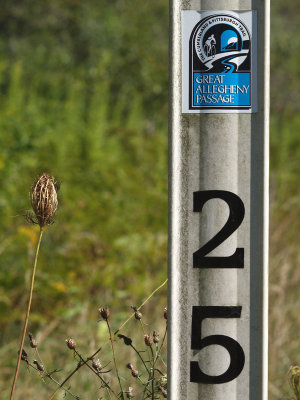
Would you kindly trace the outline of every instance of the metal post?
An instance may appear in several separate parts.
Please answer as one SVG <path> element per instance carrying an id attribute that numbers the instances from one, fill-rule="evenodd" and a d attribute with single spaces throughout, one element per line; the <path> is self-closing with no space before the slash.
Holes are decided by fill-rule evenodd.
<path id="1" fill-rule="evenodd" d="M 267 400 L 267 316 L 268 279 L 267 274 L 268 252 L 268 148 L 269 110 L 269 0 L 170 0 L 171 20 L 170 160 L 169 301 L 168 398 L 172 400 Z"/>

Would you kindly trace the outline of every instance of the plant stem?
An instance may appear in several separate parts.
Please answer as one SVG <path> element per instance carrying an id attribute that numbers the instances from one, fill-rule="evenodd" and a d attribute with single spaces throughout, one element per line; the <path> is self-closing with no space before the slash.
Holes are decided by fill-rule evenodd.
<path id="1" fill-rule="evenodd" d="M 107 392 L 109 396 L 110 400 L 112 400 L 112 399 L 109 389 L 106 387 Z"/>
<path id="2" fill-rule="evenodd" d="M 166 340 L 167 330 L 167 323 L 166 321 L 166 326 L 163 338 L 161 344 L 161 345 L 156 355 L 155 361 L 157 361 L 157 360 L 159 356 L 161 351 L 164 344 L 165 338 Z"/>
<path id="3" fill-rule="evenodd" d="M 152 357 L 152 400 L 154 400 L 154 380 L 155 376 L 154 378 L 155 370 L 155 359 L 153 350 L 152 346 L 150 346 Z"/>
<path id="4" fill-rule="evenodd" d="M 28 362 L 28 366 L 32 368 L 33 369 L 38 372 L 42 379 L 45 377 L 51 380 L 56 384 L 62 388 L 60 389 L 62 389 L 69 394 L 74 398 L 77 400 L 80 400 L 80 397 L 76 395 L 75 395 L 67 389 L 63 387 L 60 383 L 55 380 L 49 372 L 48 374 L 45 370 L 43 374 L 41 371 L 40 371 L 34 366 L 32 364 Z"/>
<path id="5" fill-rule="evenodd" d="M 80 364 L 66 377 L 62 383 L 63 386 L 84 364 L 90 360 L 104 348 L 109 342 L 110 341 L 108 341 L 99 348 L 93 355 L 88 358 L 87 358 L 85 362 Z M 163 283 L 154 290 L 146 299 L 136 310 L 140 310 L 154 294 L 162 288 L 168 281 L 168 279 L 166 279 Z M 134 311 L 129 318 L 123 323 L 121 325 L 113 335 L 117 335 L 120 330 L 134 317 L 135 313 Z M 50 396 L 47 400 L 53 400 L 60 388 L 58 387 Z"/>
<path id="6" fill-rule="evenodd" d="M 139 320 L 142 331 L 144 336 L 146 335 L 146 330 L 145 332 L 144 326 L 142 320 Z M 149 360 L 148 362 L 150 363 L 151 354 L 150 350 L 148 346 L 146 346 L 147 350 L 147 352 Z M 151 378 L 151 371 L 147 368 L 146 367 L 149 377 L 149 381 Z M 151 370 L 151 367 L 150 368 Z"/>
<path id="7" fill-rule="evenodd" d="M 99 353 L 105 345 L 109 343 L 109 341 L 107 341 L 104 345 L 97 349 L 97 350 L 93 355 L 89 357 L 83 362 L 78 364 L 76 368 L 67 376 L 61 384 L 62 385 L 64 385 L 79 369 Z M 55 396 L 59 390 L 60 388 L 58 387 L 55 391 L 49 398 L 48 400 L 52 400 Z"/>
<path id="8" fill-rule="evenodd" d="M 138 310 L 140 310 L 148 301 L 151 297 L 165 285 L 168 281 L 168 279 L 166 279 L 163 283 L 154 290 L 146 299 L 137 309 Z M 129 321 L 129 320 L 133 318 L 135 314 L 135 312 L 133 312 L 129 318 L 122 324 L 114 334 L 115 336 Z"/>
<path id="9" fill-rule="evenodd" d="M 121 392 L 121 399 L 124 400 L 124 395 L 122 386 L 119 374 L 115 357 L 114 347 L 113 343 L 113 339 L 110 326 L 109 320 L 107 319 L 106 321 L 109 332 L 109 336 L 110 338 L 112 351 L 114 364 L 118 380 Z"/>
<path id="10" fill-rule="evenodd" d="M 142 381 L 140 377 L 137 377 L 137 379 L 141 382 L 144 387 L 144 390 L 148 390 L 149 394 L 151 394 L 151 391 L 148 389 L 146 385 L 147 385 L 147 383 Z"/>
<path id="11" fill-rule="evenodd" d="M 118 397 L 111 387 L 110 386 L 105 380 L 105 379 L 101 377 L 100 373 L 97 373 L 83 358 L 79 352 L 75 349 L 74 352 L 79 358 L 81 362 L 87 366 L 101 381 L 105 386 L 106 388 L 107 389 L 112 392 L 114 396 L 118 399 Z"/>
<path id="12" fill-rule="evenodd" d="M 141 360 L 145 368 L 149 375 L 149 370 L 146 364 L 139 351 L 131 344 L 130 347 L 131 345 L 131 347 L 137 354 Z"/>
<path id="13" fill-rule="evenodd" d="M 144 400 L 146 392 L 147 389 L 149 392 L 148 386 L 151 381 L 152 393 L 151 392 L 152 396 L 151 395 L 152 400 L 154 400 L 154 377 L 155 359 L 153 349 L 151 344 L 150 348 L 152 363 L 152 373 L 150 369 L 149 374 L 149 378 L 144 388 L 142 400 Z M 148 351 L 149 353 L 149 348 Z"/>
<path id="14" fill-rule="evenodd" d="M 60 384 L 58 384 L 59 386 L 51 396 L 49 399 L 49 400 L 53 399 L 56 394 L 59 390 L 59 389 L 63 388 L 63 386 L 77 371 L 81 368 L 83 364 L 82 363 L 78 363 L 77 367 L 72 371 L 64 381 Z"/>
<path id="15" fill-rule="evenodd" d="M 14 395 L 17 379 L 20 366 L 20 364 L 24 343 L 27 327 L 30 311 L 33 293 L 33 290 L 36 270 L 39 251 L 42 237 L 43 233 L 43 229 L 40 227 L 39 237 L 36 249 L 35 257 L 34 262 L 31 279 L 31 284 L 30 288 L 29 295 L 27 310 L 25 319 L 24 324 L 21 341 L 19 351 L 18 359 L 17 363 L 13 382 L 11 391 L 10 400 L 12 400 Z"/>
<path id="16" fill-rule="evenodd" d="M 74 398 L 77 400 L 80 400 L 80 397 L 76 395 L 75 395 L 71 392 L 70 391 L 70 390 L 62 386 L 61 385 L 61 384 L 52 377 L 51 374 L 47 373 L 45 376 L 51 380 L 62 389 L 69 394 Z"/>

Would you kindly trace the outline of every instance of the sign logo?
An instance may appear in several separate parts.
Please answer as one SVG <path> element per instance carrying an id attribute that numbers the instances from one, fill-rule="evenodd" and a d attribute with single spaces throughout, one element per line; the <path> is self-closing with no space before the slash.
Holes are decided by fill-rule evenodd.
<path id="1" fill-rule="evenodd" d="M 251 39 L 250 32 L 245 23 L 234 15 L 221 13 L 207 16 L 201 19 L 194 27 L 190 35 L 189 42 L 189 110 L 250 110 L 252 105 L 251 102 L 252 97 L 251 78 Z"/>

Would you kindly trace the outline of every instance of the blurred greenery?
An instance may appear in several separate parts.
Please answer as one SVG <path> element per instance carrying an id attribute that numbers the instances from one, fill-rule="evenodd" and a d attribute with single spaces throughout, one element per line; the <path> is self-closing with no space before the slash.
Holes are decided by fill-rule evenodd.
<path id="1" fill-rule="evenodd" d="M 168 1 L 89 0 L 13 1 L 4 0 L 1 5 L 0 23 L 0 215 L 2 226 L 0 237 L 0 354 L 5 365 L 0 383 L 1 394 L 8 396 L 7 379 L 11 379 L 27 295 L 25 289 L 28 285 L 38 230 L 27 224 L 22 216 L 29 207 L 28 192 L 34 178 L 42 172 L 50 172 L 61 182 L 62 190 L 56 224 L 47 231 L 43 240 L 29 328 L 48 342 L 44 349 L 50 364 L 59 357 L 61 343 L 68 335 L 79 336 L 86 344 L 87 331 L 96 335 L 97 307 L 107 305 L 118 310 L 117 322 L 121 321 L 130 305 L 139 303 L 167 276 L 167 158 L 168 56 Z M 297 39 L 300 23 L 300 4 L 292 0 L 272 0 L 271 99 L 271 171 L 270 336 L 270 399 L 278 400 L 288 395 L 287 371 L 291 363 L 300 363 L 299 287 L 300 283 L 298 240 L 300 205 L 299 199 L 300 145 L 300 89 L 300 43 Z M 150 316 L 165 305 L 167 292 L 165 288 L 149 307 Z M 33 398 L 31 378 L 24 374 L 23 395 Z"/>
<path id="2" fill-rule="evenodd" d="M 33 180 L 41 173 L 50 171 L 62 185 L 57 223 L 46 231 L 42 244 L 29 329 L 41 336 L 53 335 L 59 343 L 46 357 L 49 363 L 65 347 L 63 340 L 72 333 L 76 338 L 87 335 L 87 331 L 95 333 L 98 307 L 108 305 L 119 313 L 114 318 L 119 323 L 130 311 L 130 305 L 138 304 L 167 277 L 167 186 L 168 10 L 167 1 L 153 0 L 151 4 L 132 1 L 40 1 L 25 0 L 13 2 L 3 1 L 0 15 L 0 186 L 0 215 L 2 226 L 0 237 L 1 266 L 0 271 L 0 335 L 2 354 L 6 366 L 0 384 L 1 394 L 8 396 L 8 389 L 5 379 L 11 379 L 23 319 L 32 262 L 38 233 L 38 227 L 27 225 L 22 215 L 29 206 L 28 193 Z M 166 301 L 166 287 L 150 308 L 159 305 L 162 314 Z M 32 392 L 21 391 L 32 399 Z"/>
<path id="3" fill-rule="evenodd" d="M 300 42 L 296 39 L 299 35 L 300 17 L 300 3 L 289 0 L 271 0 L 271 111 L 270 142 L 270 193 L 271 197 L 270 252 L 270 284 L 269 335 L 269 399 L 273 400 L 290 399 L 292 395 L 288 382 L 287 375 L 290 366 L 300 364 L 300 320 L 299 316 L 300 298 L 299 294 L 300 280 L 300 272 L 299 267 L 300 257 L 298 240 L 300 228 L 300 188 L 299 184 L 300 168 L 300 73 Z"/>

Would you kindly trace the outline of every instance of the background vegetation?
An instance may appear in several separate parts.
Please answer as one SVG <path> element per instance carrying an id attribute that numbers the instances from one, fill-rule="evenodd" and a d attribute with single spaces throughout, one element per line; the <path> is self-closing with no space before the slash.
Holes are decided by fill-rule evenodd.
<path id="1" fill-rule="evenodd" d="M 300 364 L 300 317 L 298 312 L 300 305 L 300 256 L 298 235 L 300 231 L 300 188 L 299 184 L 300 168 L 300 137 L 299 133 L 300 125 L 300 43 L 297 39 L 299 35 L 300 13 L 300 4 L 289 0 L 272 0 L 271 45 L 271 143 L 270 151 L 271 161 L 271 178 L 270 182 L 271 204 L 270 249 L 270 294 L 269 369 L 269 398 L 273 400 L 285 399 L 289 397 L 289 387 L 285 378 L 289 365 Z"/>
<path id="2" fill-rule="evenodd" d="M 63 341 L 72 335 L 87 353 L 91 353 L 103 334 L 103 325 L 97 323 L 98 307 L 108 305 L 119 312 L 114 316 L 116 328 L 128 313 L 130 305 L 139 304 L 167 275 L 167 112 L 168 88 L 168 0 L 154 0 L 143 2 L 136 0 L 89 0 L 3 1 L 0 17 L 0 210 L 1 225 L 0 242 L 0 352 L 1 362 L 0 393 L 7 399 L 9 391 L 7 381 L 11 380 L 27 294 L 23 291 L 30 278 L 29 266 L 32 261 L 38 230 L 24 222 L 22 214 L 29 206 L 27 194 L 34 177 L 47 170 L 62 182 L 63 194 L 56 224 L 48 230 L 43 241 L 29 329 L 35 332 L 41 342 L 41 352 L 51 368 L 73 369 L 74 363 Z M 299 290 L 300 282 L 298 241 L 300 205 L 299 199 L 300 139 L 300 90 L 299 43 L 300 5 L 293 0 L 272 0 L 271 172 L 270 359 L 270 400 L 278 400 L 288 397 L 287 371 L 291 363 L 300 363 L 300 343 Z M 39 399 L 51 391 L 23 368 L 21 398 Z M 147 312 L 152 320 L 159 320 L 166 302 L 166 289 L 149 304 Z M 72 389 L 90 390 L 91 396 L 95 395 L 89 378 L 83 374 L 72 383 Z"/>

